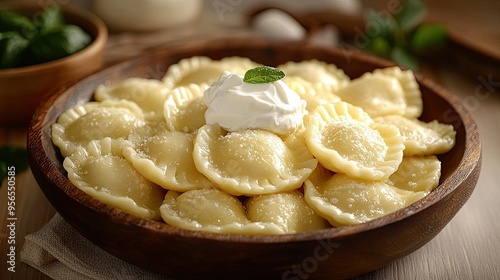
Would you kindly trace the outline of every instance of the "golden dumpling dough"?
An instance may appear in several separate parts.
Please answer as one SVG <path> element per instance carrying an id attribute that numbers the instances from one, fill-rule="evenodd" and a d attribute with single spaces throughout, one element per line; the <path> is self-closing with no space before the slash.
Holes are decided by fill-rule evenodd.
<path id="1" fill-rule="evenodd" d="M 208 189 L 193 190 L 183 193 L 172 191 L 168 192 L 160 209 L 163 220 L 169 224 L 184 229 L 205 231 L 218 233 L 235 234 L 279 234 L 283 233 L 282 229 L 275 225 L 270 223 L 252 223 L 246 216 L 245 210 L 242 204 L 236 197 L 232 196 L 217 188 L 206 188 Z"/>
<path id="2" fill-rule="evenodd" d="M 260 65 L 247 58 L 241 57 L 227 57 L 220 60 L 213 60 L 204 56 L 194 56 L 194 57 L 182 59 L 177 63 L 170 66 L 162 80 L 169 88 L 174 88 L 191 84 L 211 84 L 217 80 L 224 71 L 229 71 L 237 74 L 244 75 L 247 70 L 254 68 Z"/>
<path id="3" fill-rule="evenodd" d="M 372 73 L 366 73 L 354 80 L 348 85 L 337 92 L 336 93 L 342 100 L 362 108 L 372 117 L 394 114 L 415 118 L 421 115 L 423 108 L 423 103 L 419 86 L 412 71 L 410 70 L 401 70 L 398 66 L 375 69 Z"/>
<path id="4" fill-rule="evenodd" d="M 261 195 L 255 196 L 249 199 L 246 204 L 248 218 L 254 222 L 273 223 L 282 228 L 285 233 L 295 233 L 323 229 L 329 227 L 329 223 L 313 211 L 304 200 L 303 194 L 300 191 L 296 190 L 291 192 Z"/>
<path id="5" fill-rule="evenodd" d="M 377 116 L 391 114 L 404 114 L 406 106 L 404 91 L 399 82 L 396 78 L 379 75 L 364 75 L 361 77 L 353 80 L 349 85 L 338 91 L 336 93 L 342 100 L 356 106 L 360 107 L 371 116 Z"/>
<path id="6" fill-rule="evenodd" d="M 166 189 L 184 192 L 189 190 L 210 187 L 214 186 L 207 178 L 196 169 L 193 160 L 193 148 L 194 134 L 176 131 L 168 131 L 164 123 L 150 123 L 148 126 L 136 131 L 136 133 L 131 134 L 129 138 L 133 144 L 124 148 L 123 155 L 129 160 L 136 170 L 146 178 Z"/>
<path id="7" fill-rule="evenodd" d="M 320 84 L 313 84 L 297 76 L 292 76 L 294 77 L 287 78 L 286 82 L 289 88 L 298 94 L 301 98 L 307 102 L 306 108 L 308 112 L 313 112 L 318 105 L 332 103 L 341 101 L 341 99 L 333 93 L 332 93 L 326 88 Z"/>
<path id="8" fill-rule="evenodd" d="M 415 192 L 402 190 L 394 187 L 383 181 L 371 181 L 353 178 L 340 173 L 334 174 L 319 167 L 304 184 L 305 196 L 305 200 L 311 208 L 335 226 L 341 226 L 359 224 L 381 217 L 405 207 L 425 196 L 426 192 Z"/>
<path id="9" fill-rule="evenodd" d="M 143 218 L 160 220 L 159 208 L 162 202 L 165 192 L 162 188 L 144 178 L 135 170 L 123 156 L 122 151 L 123 147 L 127 145 L 127 141 L 122 139 L 117 139 L 105 138 L 101 140 L 92 140 L 86 147 L 79 146 L 71 156 L 65 158 L 63 165 L 68 174 L 68 178 L 75 186 L 96 199 L 111 206 L 121 209 L 125 212 L 139 216 Z"/>
<path id="10" fill-rule="evenodd" d="M 304 80 L 309 82 L 314 85 L 319 85 L 330 93 L 334 93 L 350 83 L 350 78 L 346 75 L 342 69 L 338 69 L 336 65 L 315 59 L 305 60 L 298 62 L 290 61 L 280 65 L 277 67 L 286 74 L 284 81 L 288 83 L 288 79 L 291 78 L 299 77 Z"/>
<path id="11" fill-rule="evenodd" d="M 284 140 L 275 134 L 265 130 L 250 129 L 227 133 L 217 125 L 205 125 L 198 131 L 193 154 L 196 168 L 220 188 L 233 195 L 254 195 L 280 192 L 293 190 L 299 188 L 316 166 L 317 162 L 309 152 L 301 133 L 297 132 L 288 137 Z"/>
<path id="12" fill-rule="evenodd" d="M 414 156 L 404 157 L 402 162 L 396 172 L 390 176 L 388 180 L 397 188 L 417 192 L 422 191 L 428 193 L 438 186 L 441 174 L 441 163 L 437 157 L 433 155 L 429 156 Z"/>
<path id="13" fill-rule="evenodd" d="M 390 115 L 373 119 L 378 123 L 383 123 L 395 125 L 399 129 L 404 142 L 405 147 L 404 154 L 408 156 L 413 155 L 425 155 L 442 154 L 448 152 L 454 147 L 456 140 L 456 132 L 452 125 L 444 124 L 440 123 L 436 120 L 427 123 L 413 118 L 412 119 L 397 115 Z"/>
<path id="14" fill-rule="evenodd" d="M 207 84 L 200 85 L 190 84 L 191 85 L 175 88 L 169 93 L 164 104 L 164 117 L 168 128 L 173 131 L 193 132 L 206 124 L 205 119 L 205 114 L 207 107 L 203 97 L 204 91 L 208 88 Z"/>
<path id="15" fill-rule="evenodd" d="M 306 136 L 307 144 L 311 152 L 322 165 L 331 170 L 357 178 L 369 180 L 381 180 L 386 179 L 396 171 L 402 160 L 404 145 L 398 129 L 391 125 L 370 125 L 373 121 L 362 109 L 344 102 L 322 105 L 317 108 L 313 114 L 309 116 L 309 122 Z"/>
<path id="16" fill-rule="evenodd" d="M 394 67 L 390 67 L 375 69 L 373 72 L 374 75 L 379 75 L 387 77 L 391 77 L 396 78 L 399 82 L 404 91 L 405 95 L 405 108 L 403 116 L 410 118 L 416 118 L 420 117 L 423 111 L 423 102 L 420 89 L 414 74 L 412 70 L 401 70 L 401 68 L 397 66 L 392 66 Z"/>
<path id="17" fill-rule="evenodd" d="M 110 100 L 108 99 L 119 100 L 123 99 L 131 101 L 137 104 L 144 112 L 145 117 L 150 120 L 154 120 L 163 119 L 163 104 L 169 91 L 169 87 L 159 80 L 133 77 L 114 84 L 106 85 L 101 85 L 97 87 L 94 97 L 97 101 Z"/>
<path id="18" fill-rule="evenodd" d="M 238 199 L 215 188 L 210 189 L 194 190 L 179 194 L 171 191 L 165 200 L 167 202 L 172 199 L 175 199 L 175 205 L 164 204 L 162 211 L 168 207 L 166 206 L 175 207 L 177 216 L 197 222 L 202 226 L 214 225 L 219 226 L 234 223 L 245 224 L 249 222 L 249 221 L 246 217 L 245 211 L 241 203 Z"/>
<path id="19" fill-rule="evenodd" d="M 145 125 L 146 124 L 141 109 L 133 102 L 122 100 L 107 100 L 102 102 L 92 102 L 82 105 L 78 105 L 68 110 L 59 117 L 57 122 L 52 125 L 52 140 L 55 145 L 59 147 L 61 153 L 64 157 L 71 155 L 75 148 L 79 146 L 85 145 L 92 140 L 99 140 L 108 137 L 115 139 L 122 138 L 127 138 L 130 132 Z"/>

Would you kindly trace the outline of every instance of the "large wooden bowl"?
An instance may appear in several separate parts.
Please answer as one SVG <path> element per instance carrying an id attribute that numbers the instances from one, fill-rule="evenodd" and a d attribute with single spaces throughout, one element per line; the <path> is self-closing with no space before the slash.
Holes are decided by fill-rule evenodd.
<path id="1" fill-rule="evenodd" d="M 161 78 L 168 66 L 184 58 L 202 54 L 217 60 L 227 56 L 243 56 L 268 65 L 275 65 L 292 60 L 297 61 L 314 58 L 336 64 L 353 78 L 379 67 L 391 66 L 389 62 L 361 54 L 336 49 L 315 47 L 284 43 L 238 41 L 219 41 L 202 46 L 187 46 L 163 50 L 148 56 L 122 63 L 88 77 L 74 85 L 61 89 L 48 100 L 43 103 L 33 118 L 28 135 L 28 148 L 32 171 L 42 190 L 61 216 L 84 236 L 108 252 L 124 260 L 150 270 L 181 279 L 216 279 L 220 278 L 279 279 L 346 278 L 362 274 L 382 267 L 418 249 L 438 234 L 469 198 L 477 181 L 480 169 L 481 149 L 477 127 L 470 114 L 455 96 L 425 78 L 418 78 L 422 93 L 425 109 L 421 119 L 427 121 L 436 120 L 453 125 L 457 132 L 457 145 L 448 153 L 439 157 L 442 162 L 442 177 L 439 186 L 425 198 L 401 210 L 364 224 L 303 233 L 277 236 L 250 236 L 217 234 L 184 230 L 160 222 L 139 218 L 104 204 L 86 194 L 71 184 L 66 177 L 59 151 L 51 142 L 51 126 L 61 113 L 77 104 L 85 103 L 91 99 L 95 88 L 101 83 L 118 81 L 134 76 L 153 78 Z"/>
<path id="2" fill-rule="evenodd" d="M 0 69 L 0 126 L 27 126 L 30 122 L 35 111 L 43 100 L 52 92 L 63 85 L 76 81 L 95 72 L 103 66 L 103 56 L 108 35 L 105 23 L 94 15 L 82 9 L 66 7 L 60 7 L 66 22 L 80 27 L 92 36 L 93 42 L 82 50 L 63 58 L 43 63 L 28 66 L 6 69 Z M 18 3 L 18 1 L 11 1 L 6 3 L 0 3 L 0 10 L 14 11 L 31 19 L 36 17 L 46 5 L 39 1 L 39 3 Z"/>

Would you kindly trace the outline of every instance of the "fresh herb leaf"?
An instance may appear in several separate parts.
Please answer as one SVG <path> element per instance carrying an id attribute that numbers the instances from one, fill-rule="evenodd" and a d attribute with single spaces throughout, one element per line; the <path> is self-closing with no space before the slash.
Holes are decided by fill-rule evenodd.
<path id="1" fill-rule="evenodd" d="M 56 28 L 54 27 L 65 25 L 65 22 L 62 13 L 59 8 L 52 7 L 48 7 L 43 10 L 40 16 L 34 20 L 35 25 L 37 26 L 39 30 L 44 29 L 45 29 Z"/>
<path id="2" fill-rule="evenodd" d="M 446 27 L 440 24 L 426 24 L 419 26 L 413 35 L 410 42 L 411 49 L 416 53 L 421 54 L 432 53 L 440 50 L 444 48 L 447 44 L 448 39 Z"/>
<path id="3" fill-rule="evenodd" d="M 393 43 L 393 34 L 395 29 L 398 28 L 398 24 L 394 18 L 394 17 L 372 10 L 370 10 L 364 14 L 364 19 L 368 28 L 368 26 L 377 27 L 369 34 L 376 33 L 374 38 L 382 38 L 391 43 Z"/>
<path id="4" fill-rule="evenodd" d="M 61 58 L 75 53 L 89 45 L 92 40 L 91 36 L 84 31 L 80 27 L 73 25 L 63 25 L 48 29 L 44 29 L 34 38 L 30 49 L 34 56 L 38 62 L 45 62 Z"/>
<path id="5" fill-rule="evenodd" d="M 13 166 L 16 168 L 16 172 L 20 172 L 28 169 L 29 165 L 28 161 L 28 157 L 26 149 L 17 146 L 13 146 L 9 145 L 10 146 L 4 146 L 0 147 L 0 162 L 4 162 L 8 166 Z"/>
<path id="6" fill-rule="evenodd" d="M 0 11 L 0 69 L 12 68 L 26 66 L 46 62 L 68 56 L 79 51 L 87 46 L 91 43 L 92 37 L 86 32 L 78 26 L 66 24 L 61 10 L 55 7 L 47 7 L 33 17 L 33 21 L 15 12 L 9 11 Z"/>
<path id="7" fill-rule="evenodd" d="M 5 32 L 0 34 L 0 69 L 4 69 L 17 67 L 23 59 L 24 55 L 29 48 L 29 40 L 14 32 Z"/>
<path id="8" fill-rule="evenodd" d="M 391 45 L 385 38 L 381 37 L 376 37 L 372 38 L 368 46 L 367 47 L 368 51 L 378 56 L 385 57 L 389 57 L 391 52 Z"/>
<path id="9" fill-rule="evenodd" d="M 9 11 L 0 11 L 0 32 L 15 32 L 24 37 L 30 40 L 34 36 L 36 32 L 36 28 L 32 21 L 25 17 L 17 13 Z"/>
<path id="10" fill-rule="evenodd" d="M 418 71 L 419 67 L 418 61 L 416 56 L 410 52 L 405 49 L 398 46 L 395 46 L 392 50 L 390 58 L 397 63 L 407 67 L 415 71 Z"/>
<path id="11" fill-rule="evenodd" d="M 423 56 L 441 51 L 447 45 L 447 32 L 444 26 L 437 24 L 426 24 L 422 23 L 426 15 L 427 10 L 425 5 L 422 0 L 404 0 L 401 4 L 401 10 L 396 14 L 389 14 L 382 12 L 371 11 L 365 14 L 366 33 L 370 35 L 363 49 L 379 56 L 390 59 L 415 71 L 419 68 L 418 58 Z"/>
<path id="12" fill-rule="evenodd" d="M 427 11 L 425 4 L 420 0 L 407 0 L 403 2 L 401 11 L 395 15 L 395 18 L 398 23 L 401 30 L 406 33 L 413 30 L 421 24 L 426 15 Z"/>
<path id="13" fill-rule="evenodd" d="M 256 84 L 267 83 L 271 83 L 279 80 L 285 77 L 285 73 L 279 69 L 273 67 L 267 66 L 261 66 L 249 70 L 245 73 L 243 81 L 247 83 Z"/>

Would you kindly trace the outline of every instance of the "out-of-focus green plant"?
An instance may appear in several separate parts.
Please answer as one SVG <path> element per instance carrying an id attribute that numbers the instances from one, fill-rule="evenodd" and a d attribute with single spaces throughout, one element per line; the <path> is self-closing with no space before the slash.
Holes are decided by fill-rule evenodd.
<path id="1" fill-rule="evenodd" d="M 23 171 L 27 170 L 29 166 L 28 162 L 28 158 L 26 149 L 16 146 L 12 146 L 4 146 L 0 147 L 0 186 L 4 178 L 7 176 L 7 169 L 12 166 L 15 167 L 16 174 Z"/>
<path id="2" fill-rule="evenodd" d="M 373 36 L 369 37 L 369 41 L 365 48 L 365 50 L 374 54 L 394 61 L 416 71 L 419 69 L 418 57 L 433 54 L 442 50 L 446 47 L 448 39 L 446 28 L 442 24 L 434 23 L 423 23 L 427 10 L 425 4 L 419 0 L 404 0 L 398 13 L 390 14 L 386 12 L 370 10 L 366 13 L 364 19 L 366 24 L 377 23 L 378 31 Z"/>

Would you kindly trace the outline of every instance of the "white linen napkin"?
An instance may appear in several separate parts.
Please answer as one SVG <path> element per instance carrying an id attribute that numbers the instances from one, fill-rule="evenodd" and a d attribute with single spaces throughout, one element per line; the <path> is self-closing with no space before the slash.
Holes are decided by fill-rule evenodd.
<path id="1" fill-rule="evenodd" d="M 58 214 L 54 214 L 56 215 L 40 230 L 25 237 L 25 243 L 21 250 L 20 257 L 21 261 L 37 269 L 53 279 L 92 280 L 128 279 L 159 280 L 172 279 L 143 269 L 123 261 L 106 252 L 83 237 Z"/>

